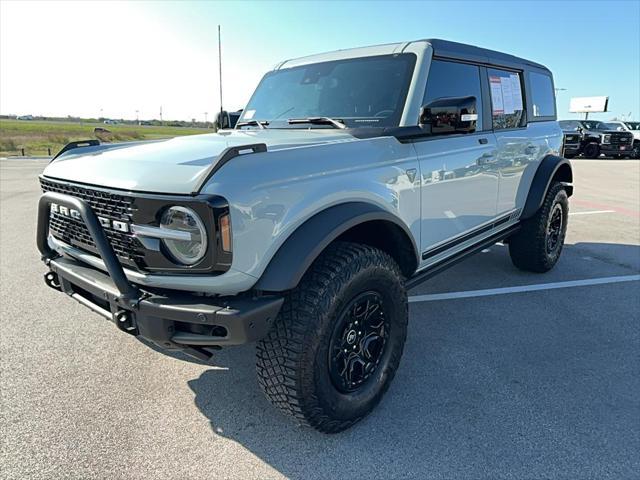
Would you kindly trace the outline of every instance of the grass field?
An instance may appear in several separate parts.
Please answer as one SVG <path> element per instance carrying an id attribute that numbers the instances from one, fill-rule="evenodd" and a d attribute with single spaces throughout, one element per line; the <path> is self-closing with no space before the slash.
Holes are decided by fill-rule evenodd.
<path id="1" fill-rule="evenodd" d="M 51 154 L 55 154 L 66 144 L 72 141 L 98 138 L 102 141 L 111 141 L 120 142 L 125 141 L 148 140 L 195 134 L 212 133 L 212 129 L 160 126 L 114 125 L 106 125 L 99 123 L 78 123 L 58 121 L 32 121 L 0 119 L 0 156 L 21 155 L 23 148 L 26 156 L 34 156 L 47 155 L 50 148 Z M 96 127 L 107 129 L 110 133 L 97 135 L 93 132 Z"/>

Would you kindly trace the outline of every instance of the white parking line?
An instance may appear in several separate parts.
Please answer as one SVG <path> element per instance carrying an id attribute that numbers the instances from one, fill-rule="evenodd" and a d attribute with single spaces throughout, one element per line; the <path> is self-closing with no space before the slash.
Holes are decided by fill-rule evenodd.
<path id="1" fill-rule="evenodd" d="M 569 214 L 570 216 L 575 215 L 587 215 L 596 214 L 611 213 L 615 213 L 615 210 L 595 210 L 593 211 L 586 211 L 570 212 Z"/>
<path id="2" fill-rule="evenodd" d="M 410 296 L 408 300 L 412 303 L 454 299 L 478 297 L 516 293 L 564 288 L 596 285 L 636 281 L 640 280 L 640 275 L 629 275 L 623 276 L 605 277 L 581 280 L 537 284 L 509 287 L 479 290 L 466 291 Z"/>

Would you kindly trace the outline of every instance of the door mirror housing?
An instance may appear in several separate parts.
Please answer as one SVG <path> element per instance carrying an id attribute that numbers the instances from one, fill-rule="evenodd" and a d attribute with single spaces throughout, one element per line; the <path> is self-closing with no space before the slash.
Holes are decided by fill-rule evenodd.
<path id="1" fill-rule="evenodd" d="M 218 130 L 231 128 L 231 120 L 228 112 L 226 111 L 219 111 L 216 117 L 216 125 Z"/>
<path id="2" fill-rule="evenodd" d="M 436 99 L 428 104 L 421 107 L 420 112 L 419 125 L 424 128 L 428 126 L 432 134 L 436 135 L 466 133 L 472 133 L 476 131 L 477 126 L 478 114 L 476 106 L 477 100 L 475 96 L 467 96 L 465 97 L 449 97 Z"/>

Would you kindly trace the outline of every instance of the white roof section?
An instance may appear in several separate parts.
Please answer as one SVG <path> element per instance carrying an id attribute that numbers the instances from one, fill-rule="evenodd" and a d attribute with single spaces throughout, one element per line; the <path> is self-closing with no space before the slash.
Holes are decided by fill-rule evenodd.
<path id="1" fill-rule="evenodd" d="M 418 41 L 393 43 L 372 46 L 344 49 L 287 60 L 275 66 L 273 70 L 278 70 L 284 68 L 290 68 L 308 64 L 318 63 L 345 59 L 354 58 L 402 53 L 409 45 L 422 43 L 426 49 L 429 42 L 422 40 Z"/>

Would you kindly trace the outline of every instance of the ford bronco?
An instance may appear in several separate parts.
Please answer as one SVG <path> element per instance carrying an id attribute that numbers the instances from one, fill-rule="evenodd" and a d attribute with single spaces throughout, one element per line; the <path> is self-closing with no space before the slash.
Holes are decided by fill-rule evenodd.
<path id="1" fill-rule="evenodd" d="M 570 162 L 561 157 L 562 132 L 557 123 L 552 75 L 544 66 L 506 54 L 442 40 L 422 40 L 321 54 L 282 62 L 263 77 L 234 128 L 211 134 L 132 144 L 102 144 L 94 140 L 69 144 L 51 161 L 40 178 L 43 193 L 39 201 L 37 243 L 48 270 L 44 282 L 113 322 L 119 329 L 162 347 L 207 360 L 216 349 L 256 341 L 257 380 L 270 402 L 302 423 L 328 433 L 344 430 L 367 415 L 381 400 L 400 364 L 408 323 L 407 290 L 488 245 L 504 241 L 516 268 L 543 273 L 555 266 L 563 247 L 568 218 L 568 198 L 573 192 Z"/>

